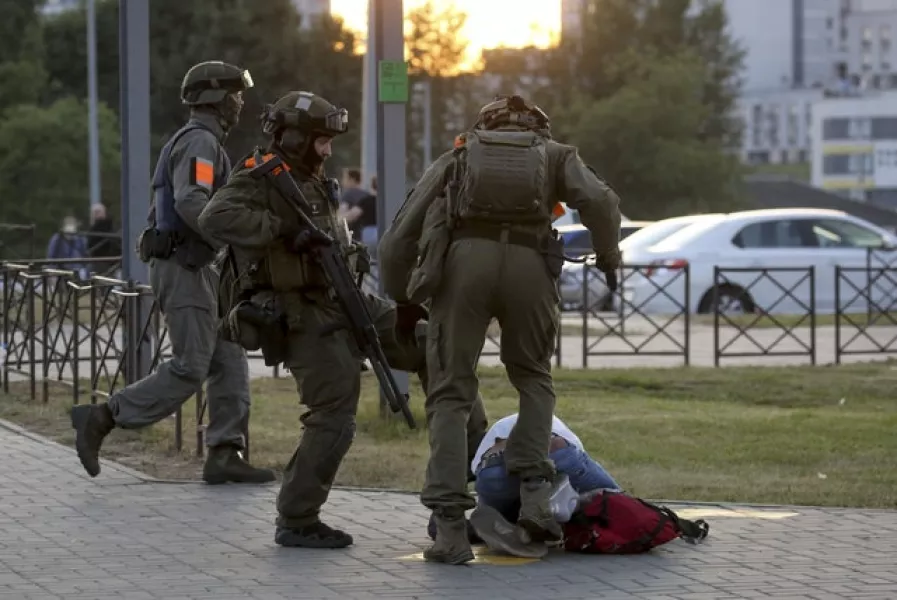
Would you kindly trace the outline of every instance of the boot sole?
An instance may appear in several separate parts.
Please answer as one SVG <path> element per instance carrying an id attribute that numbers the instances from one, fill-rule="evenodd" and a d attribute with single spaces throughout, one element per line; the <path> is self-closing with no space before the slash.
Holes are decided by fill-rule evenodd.
<path id="1" fill-rule="evenodd" d="M 466 551 L 462 553 L 446 557 L 442 555 L 434 555 L 428 554 L 425 550 L 424 555 L 425 561 L 453 565 L 463 565 L 474 560 L 475 557 L 472 551 Z"/>
<path id="2" fill-rule="evenodd" d="M 320 541 L 322 542 L 310 542 L 299 544 L 277 544 L 282 547 L 289 548 L 298 548 L 321 549 L 342 549 L 352 545 L 352 543 L 343 543 L 337 544 L 330 542 L 331 543 Z"/>
<path id="3" fill-rule="evenodd" d="M 275 482 L 276 478 L 252 481 L 253 480 L 242 480 L 232 479 L 225 476 L 208 476 L 203 475 L 203 481 L 209 485 L 220 485 L 229 483 L 249 485 L 261 485 Z"/>
<path id="4" fill-rule="evenodd" d="M 547 547 L 542 544 L 536 543 L 526 544 L 518 538 L 516 542 L 508 537 L 515 533 L 504 534 L 496 530 L 496 522 L 506 522 L 499 512 L 490 506 L 480 505 L 471 513 L 470 521 L 476 532 L 491 550 L 500 550 L 514 556 L 525 558 L 543 558 L 547 553 Z M 509 527 L 514 527 L 508 524 Z"/>
<path id="5" fill-rule="evenodd" d="M 88 406 L 75 406 L 70 410 L 70 415 L 72 427 L 76 432 L 75 449 L 82 466 L 90 477 L 96 477 L 100 472 L 99 456 L 96 457 L 96 468 L 92 468 L 88 463 L 88 458 L 92 463 L 94 459 L 86 445 L 84 433 L 90 417 L 91 408 Z"/>
<path id="6" fill-rule="evenodd" d="M 299 548 L 322 549 L 342 549 L 353 545 L 354 541 L 336 542 L 329 540 L 316 540 L 310 539 L 302 543 L 287 544 L 280 542 L 275 538 L 275 543 L 280 546 L 286 548 Z"/>
<path id="7" fill-rule="evenodd" d="M 546 528 L 539 522 L 522 516 L 518 521 L 518 525 L 528 533 L 533 542 L 551 543 L 560 542 L 563 538 L 563 534 L 559 525 L 556 532 Z"/>

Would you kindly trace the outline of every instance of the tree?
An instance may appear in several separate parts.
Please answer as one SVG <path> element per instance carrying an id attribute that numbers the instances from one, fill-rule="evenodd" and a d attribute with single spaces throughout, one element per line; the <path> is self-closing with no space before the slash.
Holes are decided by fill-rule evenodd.
<path id="1" fill-rule="evenodd" d="M 432 0 L 410 11 L 406 21 L 405 52 L 409 65 L 409 83 L 413 89 L 421 89 L 418 83 L 429 86 L 431 128 L 430 153 L 434 158 L 450 147 L 455 136 L 459 132 L 450 128 L 451 116 L 458 93 L 462 93 L 468 78 L 461 76 L 461 70 L 469 44 L 462 34 L 467 16 L 452 6 L 438 10 Z M 425 138 L 424 109 L 425 94 L 420 94 L 411 103 L 406 134 L 407 161 L 407 173 L 410 179 L 417 179 L 426 167 L 423 163 Z"/>
<path id="2" fill-rule="evenodd" d="M 582 36 L 566 40 L 557 51 L 549 53 L 541 68 L 549 79 L 533 96 L 550 114 L 555 132 L 561 132 L 563 140 L 580 145 L 581 153 L 621 193 L 628 215 L 656 218 L 685 210 L 730 209 L 737 201 L 734 191 L 741 172 L 731 150 L 739 145 L 741 131 L 733 111 L 739 91 L 743 53 L 727 32 L 727 19 L 723 4 L 712 0 L 586 0 L 582 21 Z"/>
<path id="3" fill-rule="evenodd" d="M 264 106 L 291 89 L 306 89 L 344 106 L 356 115 L 360 115 L 361 59 L 355 52 L 357 41 L 338 19 L 326 17 L 313 24 L 310 30 L 300 30 L 300 18 L 291 0 L 267 0 L 260 2 L 245 0 L 154 0 L 151 4 L 150 34 L 151 44 L 151 117 L 154 155 L 185 120 L 189 112 L 179 101 L 180 86 L 183 76 L 192 65 L 203 60 L 223 60 L 250 69 L 256 87 L 245 95 L 246 104 L 240 123 L 228 137 L 227 146 L 232 159 L 239 158 L 262 140 L 258 118 Z M 84 50 L 85 13 L 82 8 L 48 20 L 45 27 L 50 73 L 56 98 L 69 95 L 85 97 L 86 57 Z M 99 97 L 111 106 L 118 106 L 118 0 L 100 0 L 97 4 L 97 29 Z M 356 165 L 358 152 L 357 129 L 336 144 L 337 160 Z"/>
<path id="4" fill-rule="evenodd" d="M 83 6 L 77 9 L 69 10 L 45 18 L 43 28 L 43 42 L 45 49 L 45 67 L 49 80 L 48 100 L 52 102 L 69 96 L 87 98 L 87 51 L 86 10 Z M 95 7 L 96 27 L 98 100 L 117 111 L 119 107 L 119 89 L 118 0 L 97 0 Z"/>
<path id="5" fill-rule="evenodd" d="M 328 168 L 331 173 L 336 173 L 342 168 L 353 168 L 361 163 L 361 134 L 363 130 L 362 96 L 363 80 L 363 55 L 358 53 L 359 41 L 353 32 L 345 28 L 342 19 L 326 15 L 317 19 L 310 29 L 303 31 L 300 52 L 297 62 L 301 60 L 303 78 L 292 85 L 291 90 L 299 87 L 315 92 L 340 107 L 347 109 L 349 116 L 349 131 L 338 138 L 333 145 L 333 155 L 328 162 Z"/>
<path id="6" fill-rule="evenodd" d="M 596 101 L 582 95 L 572 106 L 567 119 L 562 119 L 558 131 L 563 140 L 578 146 L 581 154 L 621 195 L 627 215 L 634 218 L 656 219 L 685 213 L 707 211 L 738 204 L 731 185 L 739 172 L 736 158 L 727 152 L 720 141 L 710 141 L 701 133 L 713 108 L 704 103 L 702 88 L 706 69 L 704 60 L 687 51 L 668 57 L 655 53 L 631 52 L 618 68 L 626 70 L 626 84 L 613 94 Z M 611 69 L 607 75 L 614 77 L 620 76 Z"/>
<path id="7" fill-rule="evenodd" d="M 46 242 L 65 216 L 74 215 L 86 223 L 89 193 L 87 106 L 83 101 L 67 97 L 45 108 L 33 105 L 21 105 L 8 109 L 0 124 L 0 221 L 15 223 L 34 223 L 37 227 L 37 238 L 40 244 Z M 107 107 L 101 104 L 99 115 L 102 174 L 101 180 L 104 202 L 115 214 L 119 203 L 120 151 L 119 134 L 116 115 Z"/>
<path id="8" fill-rule="evenodd" d="M 36 0 L 1 0 L 0 5 L 0 13 L 3 17 L 0 21 L 0 80 L 4 84 L 0 88 L 0 112 L 17 105 L 38 102 L 45 89 L 46 75 L 42 65 L 43 57 L 43 47 L 37 10 L 40 3 Z"/>

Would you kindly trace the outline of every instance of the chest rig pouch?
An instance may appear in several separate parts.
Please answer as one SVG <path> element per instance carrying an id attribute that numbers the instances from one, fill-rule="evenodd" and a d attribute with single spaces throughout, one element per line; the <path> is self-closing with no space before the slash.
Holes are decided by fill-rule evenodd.
<path id="1" fill-rule="evenodd" d="M 281 245 L 270 248 L 263 265 L 269 279 L 271 288 L 278 291 L 306 291 L 326 288 L 329 284 L 324 274 L 311 255 L 289 252 Z M 297 182 L 311 209 L 309 217 L 317 227 L 335 239 L 345 251 L 350 245 L 350 236 L 347 223 L 337 215 L 338 201 L 335 188 L 323 181 L 310 178 Z M 286 205 L 286 200 L 272 188 L 269 194 L 270 208 L 272 212 L 292 225 L 292 235 L 298 234 L 303 228 L 293 209 Z"/>
<path id="2" fill-rule="evenodd" d="M 467 133 L 464 145 L 464 165 L 459 194 L 458 218 L 463 221 L 479 221 L 509 223 L 536 223 L 549 219 L 546 200 L 547 154 L 544 138 L 531 131 L 495 131 L 475 130 Z"/>

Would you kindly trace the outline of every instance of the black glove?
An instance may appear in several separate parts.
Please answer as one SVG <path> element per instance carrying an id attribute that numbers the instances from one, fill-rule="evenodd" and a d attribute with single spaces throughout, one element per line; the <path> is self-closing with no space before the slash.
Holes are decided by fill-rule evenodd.
<path id="1" fill-rule="evenodd" d="M 613 293 L 617 291 L 618 287 L 618 281 L 617 274 L 616 270 L 606 270 L 602 271 L 605 277 L 607 286 L 610 292 Z"/>
<path id="2" fill-rule="evenodd" d="M 619 249 L 615 248 L 614 250 L 604 253 L 596 252 L 595 265 L 605 276 L 607 286 L 611 293 L 617 292 L 618 286 L 618 282 L 617 271 L 621 263 L 621 255 Z"/>
<path id="3" fill-rule="evenodd" d="M 414 333 L 416 326 L 419 321 L 428 319 L 429 315 L 428 311 L 423 306 L 416 304 L 398 304 L 396 307 L 397 318 L 396 329 L 399 334 L 410 334 Z"/>
<path id="4" fill-rule="evenodd" d="M 333 243 L 333 239 L 319 230 L 306 229 L 296 235 L 287 239 L 287 246 L 290 251 L 298 253 L 303 253 L 308 251 L 315 247 L 322 246 L 328 246 Z"/>
<path id="5" fill-rule="evenodd" d="M 356 270 L 358 273 L 367 274 L 371 273 L 372 262 L 371 261 L 371 257 L 367 248 L 364 244 L 356 243 L 354 245 L 354 249 L 356 256 Z"/>

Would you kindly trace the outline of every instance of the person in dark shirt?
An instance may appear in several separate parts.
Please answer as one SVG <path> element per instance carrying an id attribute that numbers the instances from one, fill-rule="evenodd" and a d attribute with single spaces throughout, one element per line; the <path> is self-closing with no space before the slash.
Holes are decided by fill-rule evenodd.
<path id="1" fill-rule="evenodd" d="M 357 206 L 360 200 L 368 194 L 368 191 L 361 187 L 361 174 L 359 170 L 355 169 L 348 169 L 344 176 L 340 201 L 340 211 L 350 224 L 357 215 Z"/>
<path id="2" fill-rule="evenodd" d="M 115 257 L 121 255 L 121 243 L 120 234 L 114 230 L 112 219 L 108 217 L 105 205 L 97 204 L 91 208 L 91 225 L 87 232 L 88 248 L 89 255 L 93 258 L 106 257 Z"/>
<path id="3" fill-rule="evenodd" d="M 363 241 L 363 235 L 365 228 L 372 227 L 376 227 L 377 193 L 377 179 L 375 175 L 371 181 L 371 192 L 362 197 L 356 204 L 358 211 L 357 215 L 354 220 L 350 222 L 353 234 L 353 239 L 359 241 Z M 375 240 L 377 234 L 373 234 Z M 372 235 L 369 233 L 368 238 Z"/>

